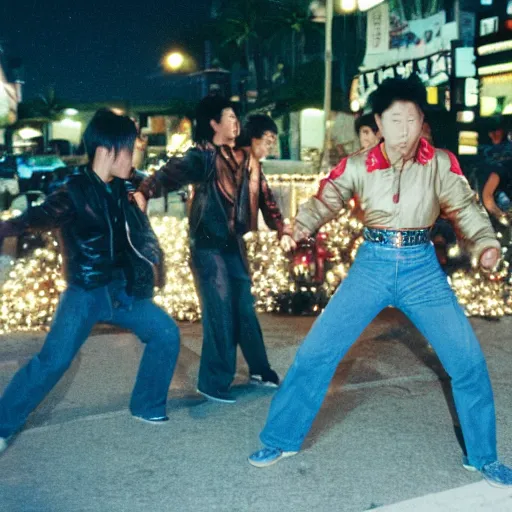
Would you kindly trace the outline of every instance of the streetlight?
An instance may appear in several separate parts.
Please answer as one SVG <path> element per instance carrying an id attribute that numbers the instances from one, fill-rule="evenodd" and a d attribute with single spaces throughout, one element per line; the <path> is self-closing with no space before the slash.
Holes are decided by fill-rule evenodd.
<path id="1" fill-rule="evenodd" d="M 165 58 L 165 63 L 168 69 L 172 71 L 178 71 L 183 65 L 185 61 L 185 56 L 181 53 L 176 51 L 174 52 L 170 52 Z"/>
<path id="2" fill-rule="evenodd" d="M 378 5 L 385 0 L 338 0 L 338 9 L 341 13 L 348 14 L 353 12 L 357 10 L 362 11 L 366 11 Z"/>
<path id="3" fill-rule="evenodd" d="M 324 110 L 325 122 L 324 141 L 322 155 L 320 162 L 320 170 L 326 170 L 329 165 L 329 151 L 331 131 L 331 124 L 330 120 L 331 110 L 332 70 L 332 27 L 334 12 L 334 0 L 326 0 L 325 7 L 325 71 L 324 94 Z M 378 5 L 385 0 L 337 0 L 336 6 L 343 13 L 348 14 L 356 10 L 365 11 Z M 353 103 L 352 108 L 357 107 Z"/>
<path id="4" fill-rule="evenodd" d="M 162 60 L 162 67 L 167 71 L 173 73 L 181 73 L 185 74 L 194 72 L 196 69 L 196 63 L 194 59 L 188 54 L 180 50 L 172 50 L 165 55 Z"/>
<path id="5" fill-rule="evenodd" d="M 340 8 L 343 13 L 350 13 L 356 10 L 357 8 L 357 0 L 341 0 L 340 3 Z"/>

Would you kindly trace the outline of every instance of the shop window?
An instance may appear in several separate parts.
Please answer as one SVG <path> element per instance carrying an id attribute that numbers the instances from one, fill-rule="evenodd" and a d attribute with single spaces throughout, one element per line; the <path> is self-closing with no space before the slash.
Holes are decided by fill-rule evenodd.
<path id="1" fill-rule="evenodd" d="M 498 27 L 499 21 L 498 16 L 493 16 L 495 17 L 486 18 L 481 20 L 480 23 L 480 36 L 483 36 L 494 33 L 498 31 Z"/>
<path id="2" fill-rule="evenodd" d="M 469 107 L 477 106 L 478 102 L 478 80 L 474 78 L 466 78 L 464 91 L 465 95 L 464 100 L 464 104 Z"/>
<path id="3" fill-rule="evenodd" d="M 456 118 L 457 122 L 462 123 L 471 123 L 475 120 L 475 115 L 473 111 L 469 110 L 464 110 L 466 111 L 458 111 L 457 114 Z"/>
<path id="4" fill-rule="evenodd" d="M 478 133 L 474 131 L 459 131 L 459 144 L 458 151 L 459 155 L 476 155 L 478 151 Z"/>
<path id="5" fill-rule="evenodd" d="M 427 103 L 433 105 L 437 105 L 439 101 L 438 96 L 438 89 L 439 88 L 430 86 L 430 87 L 425 88 L 427 89 Z"/>

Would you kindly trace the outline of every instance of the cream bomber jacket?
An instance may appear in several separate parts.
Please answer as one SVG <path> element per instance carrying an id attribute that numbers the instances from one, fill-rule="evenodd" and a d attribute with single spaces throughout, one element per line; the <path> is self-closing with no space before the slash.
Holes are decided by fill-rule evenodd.
<path id="1" fill-rule="evenodd" d="M 482 252 L 489 248 L 501 248 L 487 214 L 477 200 L 454 155 L 447 151 L 434 148 L 423 137 L 419 143 L 415 158 L 405 163 L 403 168 L 393 167 L 386 156 L 383 143 L 343 159 L 320 184 L 318 192 L 300 207 L 294 223 L 294 240 L 300 240 L 309 236 L 324 224 L 333 219 L 352 197 L 357 196 L 364 214 L 364 226 L 401 230 L 430 228 L 440 214 L 452 222 L 459 236 L 470 242 L 473 261 L 479 261 Z"/>

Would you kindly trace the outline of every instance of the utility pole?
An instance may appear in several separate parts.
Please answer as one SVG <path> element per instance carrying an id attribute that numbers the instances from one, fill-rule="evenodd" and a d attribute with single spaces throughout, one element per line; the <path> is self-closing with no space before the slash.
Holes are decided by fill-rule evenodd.
<path id="1" fill-rule="evenodd" d="M 331 132 L 331 125 L 330 120 L 332 97 L 332 62 L 333 58 L 332 51 L 332 33 L 333 11 L 333 0 L 326 0 L 325 23 L 325 71 L 324 94 L 324 126 L 325 124 L 323 149 L 320 161 L 320 167 L 319 171 L 327 170 L 329 166 L 329 155 Z"/>

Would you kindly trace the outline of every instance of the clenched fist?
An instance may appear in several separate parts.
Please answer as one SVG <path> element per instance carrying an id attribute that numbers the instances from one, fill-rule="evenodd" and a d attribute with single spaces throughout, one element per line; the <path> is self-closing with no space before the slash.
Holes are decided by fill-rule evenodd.
<path id="1" fill-rule="evenodd" d="M 293 238 L 289 235 L 283 235 L 280 241 L 280 245 L 282 249 L 285 253 L 291 252 L 297 248 L 297 245 Z"/>
<path id="2" fill-rule="evenodd" d="M 500 253 L 499 249 L 495 248 L 487 248 L 482 254 L 480 258 L 480 266 L 485 270 L 489 271 L 496 267 L 499 261 L 500 257 Z"/>

